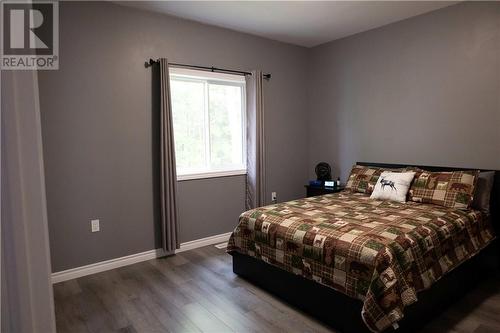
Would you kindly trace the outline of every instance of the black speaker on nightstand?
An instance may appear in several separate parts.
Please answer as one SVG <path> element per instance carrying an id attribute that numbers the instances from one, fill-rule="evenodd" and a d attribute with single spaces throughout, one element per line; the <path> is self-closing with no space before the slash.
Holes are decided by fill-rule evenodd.
<path id="1" fill-rule="evenodd" d="M 321 162 L 317 164 L 315 168 L 315 172 L 317 176 L 317 180 L 323 182 L 332 180 L 331 172 L 331 168 L 329 164 L 325 162 Z"/>

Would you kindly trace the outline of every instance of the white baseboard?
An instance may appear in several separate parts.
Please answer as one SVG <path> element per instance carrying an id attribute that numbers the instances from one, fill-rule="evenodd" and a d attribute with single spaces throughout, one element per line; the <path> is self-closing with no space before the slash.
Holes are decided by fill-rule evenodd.
<path id="1" fill-rule="evenodd" d="M 179 253 L 205 246 L 212 245 L 219 243 L 226 242 L 228 241 L 231 234 L 231 232 L 228 232 L 228 233 L 216 235 L 196 240 L 190 241 L 180 244 L 180 249 L 176 250 L 176 253 Z"/>
<path id="2" fill-rule="evenodd" d="M 136 263 L 153 259 L 161 256 L 163 251 L 161 250 L 152 250 L 130 255 L 99 262 L 66 270 L 53 273 L 51 274 L 52 283 L 56 283 L 73 279 L 109 270 Z"/>
<path id="3" fill-rule="evenodd" d="M 57 272 L 51 274 L 52 282 L 53 284 L 105 271 L 160 257 L 165 255 L 162 249 L 157 249 L 112 259 L 87 265 L 66 270 Z M 176 250 L 175 253 L 179 253 L 198 248 L 223 242 L 228 240 L 232 232 L 221 234 L 208 237 L 183 243 L 180 244 L 180 249 Z"/>

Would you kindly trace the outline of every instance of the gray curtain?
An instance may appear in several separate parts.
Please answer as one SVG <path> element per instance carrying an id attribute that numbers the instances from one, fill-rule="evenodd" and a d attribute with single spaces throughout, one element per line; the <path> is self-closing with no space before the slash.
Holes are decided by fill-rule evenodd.
<path id="1" fill-rule="evenodd" d="M 253 71 L 251 75 L 246 75 L 247 105 L 247 168 L 246 191 L 246 209 L 248 210 L 265 205 L 265 140 L 264 135 L 265 131 L 264 124 L 263 76 L 261 70 Z"/>
<path id="2" fill-rule="evenodd" d="M 177 206 L 176 202 L 177 194 L 177 183 L 173 123 L 170 89 L 169 71 L 167 59 L 163 58 L 159 60 L 160 68 L 160 102 L 161 124 L 160 137 L 161 143 L 160 147 L 161 151 L 161 215 L 162 237 L 162 245 L 163 249 L 168 255 L 180 246 L 178 237 L 179 231 L 179 227 L 177 217 Z"/>

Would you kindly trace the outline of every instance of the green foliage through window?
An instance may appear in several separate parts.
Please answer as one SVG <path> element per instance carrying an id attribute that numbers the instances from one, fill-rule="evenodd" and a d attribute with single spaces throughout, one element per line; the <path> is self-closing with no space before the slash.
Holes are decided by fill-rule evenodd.
<path id="1" fill-rule="evenodd" d="M 219 80 L 213 78 L 213 72 L 210 77 L 204 78 L 202 72 L 195 76 L 171 74 L 171 91 L 177 170 L 178 175 L 185 175 L 212 172 L 238 170 L 245 170 L 245 83 L 240 79 L 232 81 L 227 79 L 227 75 L 223 75 L 223 79 Z"/>

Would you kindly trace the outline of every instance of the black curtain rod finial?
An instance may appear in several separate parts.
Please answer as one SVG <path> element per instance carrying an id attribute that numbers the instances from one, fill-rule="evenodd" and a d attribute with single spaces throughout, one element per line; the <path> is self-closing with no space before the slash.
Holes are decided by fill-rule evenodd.
<path id="1" fill-rule="evenodd" d="M 154 60 L 150 58 L 148 62 L 147 60 L 145 63 L 145 67 L 147 67 L 145 68 L 153 66 L 153 64 L 158 63 L 158 60 Z"/>

